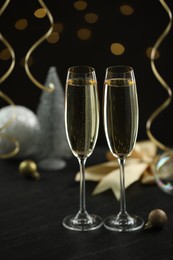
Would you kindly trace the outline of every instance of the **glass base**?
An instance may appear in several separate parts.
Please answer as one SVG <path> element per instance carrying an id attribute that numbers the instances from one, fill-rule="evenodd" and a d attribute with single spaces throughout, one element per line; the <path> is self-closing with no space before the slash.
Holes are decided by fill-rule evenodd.
<path id="1" fill-rule="evenodd" d="M 91 215 L 86 212 L 84 213 L 79 212 L 75 215 L 72 215 L 65 217 L 62 223 L 64 227 L 70 230 L 79 231 L 88 231 L 95 230 L 101 227 L 103 222 L 101 218 L 99 216 L 91 214 Z"/>
<path id="2" fill-rule="evenodd" d="M 107 218 L 104 222 L 104 227 L 112 231 L 123 232 L 127 232 L 136 231 L 142 229 L 144 223 L 143 219 L 137 216 L 133 215 L 131 216 L 126 213 L 125 214 L 119 213 L 118 215 L 114 215 Z"/>

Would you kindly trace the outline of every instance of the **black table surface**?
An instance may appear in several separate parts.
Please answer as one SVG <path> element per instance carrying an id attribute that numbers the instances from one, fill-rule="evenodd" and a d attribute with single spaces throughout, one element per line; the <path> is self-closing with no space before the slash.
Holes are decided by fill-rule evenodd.
<path id="1" fill-rule="evenodd" d="M 126 191 L 127 205 L 128 212 L 138 214 L 147 222 L 148 214 L 153 208 L 161 208 L 168 214 L 168 222 L 162 230 L 156 231 L 148 231 L 142 230 L 129 233 L 118 233 L 107 230 L 103 227 L 97 230 L 88 232 L 78 232 L 66 230 L 62 225 L 62 221 L 64 217 L 72 213 L 77 213 L 79 206 L 79 183 L 74 181 L 75 174 L 78 170 L 78 160 L 73 156 L 67 160 L 67 165 L 64 169 L 56 171 L 40 171 L 42 177 L 40 181 L 30 181 L 26 179 L 18 172 L 19 160 L 0 160 L 0 260 L 9 259 L 52 259 L 67 260 L 114 259 L 157 259 L 164 260 L 173 259 L 173 197 L 162 192 L 156 185 L 144 186 L 138 182 L 133 183 Z M 119 203 L 115 198 L 111 190 L 105 192 L 98 195 L 93 196 L 92 192 L 97 183 L 87 180 L 86 185 L 87 209 L 89 213 L 94 213 L 101 216 L 103 219 L 110 215 L 117 213 L 119 209 Z M 93 153 L 87 160 L 86 167 L 92 165 L 106 161 L 105 156 L 106 147 L 96 147 Z"/>

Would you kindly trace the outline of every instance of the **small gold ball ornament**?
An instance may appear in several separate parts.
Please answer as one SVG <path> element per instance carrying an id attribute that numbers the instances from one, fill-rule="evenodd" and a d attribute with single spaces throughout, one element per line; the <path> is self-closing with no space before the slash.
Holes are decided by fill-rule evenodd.
<path id="1" fill-rule="evenodd" d="M 148 220 L 144 227 L 144 229 L 158 229 L 156 230 L 162 229 L 165 225 L 167 223 L 168 219 L 166 212 L 161 209 L 154 209 L 149 213 L 148 218 Z"/>
<path id="2" fill-rule="evenodd" d="M 39 171 L 38 173 L 37 164 L 32 160 L 26 160 L 22 161 L 19 165 L 19 171 L 24 177 L 33 179 L 35 180 L 39 180 L 41 177 Z"/>

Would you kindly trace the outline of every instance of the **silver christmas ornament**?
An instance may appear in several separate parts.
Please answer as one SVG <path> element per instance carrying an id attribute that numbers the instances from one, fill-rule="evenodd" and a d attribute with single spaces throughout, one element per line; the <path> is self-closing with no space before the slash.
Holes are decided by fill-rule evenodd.
<path id="1" fill-rule="evenodd" d="M 1 130 L 2 135 L 3 134 L 8 135 L 17 139 L 20 145 L 19 153 L 13 158 L 25 158 L 29 156 L 31 156 L 35 154 L 37 149 L 36 142 L 38 135 L 40 132 L 40 128 L 38 120 L 36 115 L 29 109 L 23 106 L 9 106 L 11 105 L 1 108 L 0 111 L 0 127 L 1 127 L 14 115 L 16 116 L 15 117 L 12 123 L 7 127 Z M 0 138 L 0 153 L 6 153 L 14 149 L 14 148 L 11 143 L 1 137 Z"/>

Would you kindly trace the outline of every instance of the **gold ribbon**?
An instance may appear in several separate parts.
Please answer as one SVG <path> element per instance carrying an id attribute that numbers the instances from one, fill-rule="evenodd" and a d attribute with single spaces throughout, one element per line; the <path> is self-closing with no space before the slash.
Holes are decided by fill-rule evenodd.
<path id="1" fill-rule="evenodd" d="M 168 96 L 168 98 L 153 112 L 147 121 L 146 126 L 146 128 L 147 134 L 151 141 L 159 148 L 164 151 L 166 151 L 170 149 L 170 148 L 166 146 L 154 137 L 150 130 L 152 124 L 158 115 L 171 103 L 172 97 L 172 93 L 171 89 L 164 79 L 161 76 L 156 68 L 155 63 L 154 61 L 157 50 L 171 29 L 172 25 L 172 15 L 171 11 L 168 6 L 165 2 L 164 0 L 160 0 L 160 2 L 168 14 L 170 20 L 167 26 L 163 32 L 157 40 L 152 49 L 151 56 L 151 66 L 153 73 L 157 79 L 167 92 Z"/>
<path id="2" fill-rule="evenodd" d="M 4 12 L 10 1 L 11 0 L 6 0 L 0 9 L 0 16 L 1 16 L 3 12 Z"/>
<path id="3" fill-rule="evenodd" d="M 125 188 L 127 188 L 133 183 L 139 180 L 143 184 L 152 184 L 155 182 L 153 174 L 151 168 L 152 162 L 156 155 L 157 149 L 156 145 L 149 140 L 145 140 L 143 141 L 137 142 L 131 155 L 127 158 L 125 166 Z M 120 193 L 119 176 L 119 166 L 118 162 L 109 150 L 106 154 L 108 161 L 92 166 L 86 167 L 85 176 L 86 181 L 92 181 L 99 182 L 94 189 L 92 193 L 94 195 L 99 194 L 107 190 L 111 189 L 117 200 L 119 200 L 121 192 Z M 80 172 L 77 172 L 75 178 L 76 182 L 80 180 Z"/>
<path id="4" fill-rule="evenodd" d="M 15 108 L 15 105 L 13 101 L 6 95 L 1 91 L 0 92 L 0 97 L 7 102 L 7 103 Z M 11 118 L 2 126 L 0 127 L 0 131 L 1 131 L 6 128 L 10 125 L 11 125 L 14 120 L 15 120 L 16 116 L 14 113 Z"/>
<path id="5" fill-rule="evenodd" d="M 19 152 L 20 148 L 19 141 L 18 143 L 17 139 L 12 137 L 5 134 L 1 134 L 0 137 L 3 139 L 5 139 L 14 144 L 15 147 L 14 148 L 11 152 L 2 154 L 0 154 L 0 159 L 6 159 L 10 158 L 14 156 Z"/>
<path id="6" fill-rule="evenodd" d="M 2 41 L 9 51 L 12 59 L 11 64 L 9 68 L 0 79 L 0 84 L 9 76 L 13 69 L 15 64 L 15 54 L 12 47 L 11 46 L 1 33 L 0 34 L 0 40 Z M 0 10 L 0 14 L 1 16 L 3 12 L 4 12 L 10 1 L 11 0 L 6 0 Z"/>
<path id="7" fill-rule="evenodd" d="M 49 37 L 53 30 L 53 25 L 54 23 L 53 18 L 49 10 L 42 0 L 39 0 L 40 5 L 45 9 L 51 25 L 48 31 L 40 38 L 34 43 L 28 51 L 25 57 L 25 60 L 24 65 L 26 73 L 30 80 L 39 88 L 44 90 L 48 92 L 53 92 L 55 88 L 53 83 L 50 83 L 47 87 L 40 83 L 31 73 L 29 69 L 28 62 L 31 55 L 36 48 L 45 40 Z"/>
<path id="8" fill-rule="evenodd" d="M 10 53 L 12 60 L 10 66 L 4 74 L 0 79 L 0 85 L 4 80 L 5 82 L 5 80 L 11 73 L 14 68 L 15 62 L 15 54 L 11 46 L 1 33 L 0 34 L 0 41 L 2 41 Z"/>
<path id="9" fill-rule="evenodd" d="M 15 54 L 13 49 L 9 43 L 0 32 L 0 39 L 6 47 L 8 50 L 11 56 L 11 60 L 12 58 L 11 64 L 7 70 L 2 76 L 0 79 L 0 84 L 9 76 L 14 68 L 15 62 Z M 19 151 L 19 142 L 14 138 L 5 134 L 1 133 L 0 134 L 0 138 L 5 139 L 14 144 L 15 148 L 10 152 L 5 154 L 0 154 L 0 158 L 3 159 L 10 158 L 16 155 Z M 1 91 L 0 92 L 0 97 L 4 100 L 10 105 L 15 106 L 14 102 L 6 95 Z M 13 114 L 11 118 L 2 126 L 0 127 L 0 131 L 7 128 L 8 126 L 12 124 L 16 116 Z M 10 1 L 11 0 L 6 0 L 0 10 L 0 15 L 2 14 L 8 5 Z"/>

